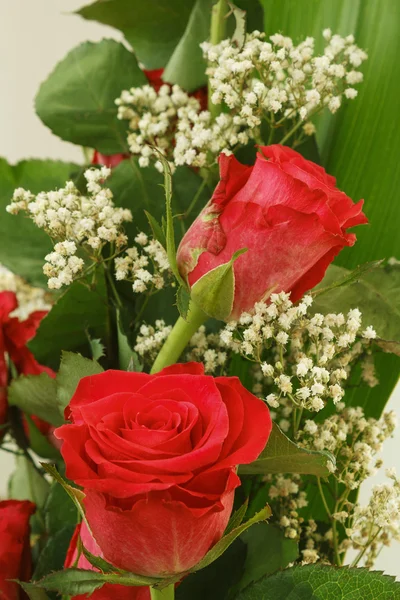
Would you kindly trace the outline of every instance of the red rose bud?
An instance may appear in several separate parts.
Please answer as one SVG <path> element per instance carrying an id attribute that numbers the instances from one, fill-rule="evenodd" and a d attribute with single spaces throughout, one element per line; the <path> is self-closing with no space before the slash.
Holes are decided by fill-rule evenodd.
<path id="1" fill-rule="evenodd" d="M 64 565 L 67 568 L 77 568 L 92 571 L 98 571 L 85 557 L 81 551 L 78 559 L 78 538 L 80 538 L 83 545 L 92 555 L 104 558 L 100 549 L 88 530 L 84 522 L 77 526 L 71 540 Z M 101 588 L 94 591 L 90 596 L 90 600 L 150 600 L 150 591 L 149 587 L 129 587 L 116 584 L 104 584 Z M 89 597 L 85 594 L 72 596 L 70 600 L 84 600 Z"/>
<path id="2" fill-rule="evenodd" d="M 30 530 L 29 521 L 30 517 L 35 511 L 35 505 L 28 501 L 9 500 L 0 502 L 0 598 L 6 600 L 18 600 L 26 597 L 18 583 L 9 580 L 16 579 L 23 581 L 29 581 L 31 575 L 32 567 L 30 545 Z"/>
<path id="3" fill-rule="evenodd" d="M 337 189 L 335 178 L 327 174 L 323 168 L 305 159 L 295 151 L 280 144 L 261 148 L 254 166 L 246 166 L 238 162 L 235 157 L 220 154 L 220 180 L 211 199 L 184 236 L 178 249 L 177 256 L 179 270 L 190 286 L 193 301 L 208 314 L 227 321 L 238 318 L 242 312 L 251 310 L 256 302 L 266 300 L 272 292 L 291 292 L 291 300 L 295 302 L 322 280 L 328 266 L 343 247 L 354 245 L 356 236 L 346 231 L 350 227 L 368 222 L 362 211 L 363 201 L 354 204 L 346 194 Z M 213 271 L 225 264 L 225 278 L 231 260 L 234 278 L 222 285 L 220 275 L 224 269 Z M 215 291 L 217 283 L 225 296 L 221 299 Z M 239 256 L 234 253 L 244 249 L 248 250 Z"/>
<path id="4" fill-rule="evenodd" d="M 110 371 L 81 379 L 65 415 L 73 422 L 57 429 L 54 435 L 63 441 L 61 451 L 66 464 L 66 476 L 84 488 L 86 516 L 93 535 L 106 560 L 120 568 L 142 575 L 167 576 L 186 571 L 198 563 L 212 546 L 222 537 L 232 510 L 234 490 L 241 483 L 236 473 L 237 465 L 250 463 L 255 460 L 266 445 L 272 427 L 268 407 L 244 388 L 236 377 L 214 377 L 204 375 L 203 366 L 196 362 L 168 367 L 156 375 L 130 372 Z"/>

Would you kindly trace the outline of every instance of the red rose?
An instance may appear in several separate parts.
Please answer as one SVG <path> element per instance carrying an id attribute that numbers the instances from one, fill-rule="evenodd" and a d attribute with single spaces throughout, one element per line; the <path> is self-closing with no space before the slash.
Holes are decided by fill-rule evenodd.
<path id="1" fill-rule="evenodd" d="M 34 311 L 24 322 L 15 317 L 10 317 L 10 315 L 18 306 L 18 302 L 14 292 L 0 292 L 0 425 L 6 421 L 7 413 L 7 403 L 6 390 L 8 383 L 8 373 L 7 354 L 13 363 L 18 373 L 26 375 L 35 375 L 45 372 L 52 377 L 56 377 L 54 371 L 38 363 L 30 350 L 26 347 L 27 342 L 34 337 L 41 320 L 48 313 L 45 311 Z M 34 416 L 36 425 L 44 434 L 48 433 L 50 425 Z"/>
<path id="2" fill-rule="evenodd" d="M 235 288 L 232 310 L 227 320 L 237 318 L 242 312 L 251 310 L 256 302 L 264 300 L 273 292 L 291 292 L 291 299 L 294 303 L 322 279 L 328 266 L 344 246 L 353 246 L 356 236 L 345 229 L 368 222 L 362 211 L 362 200 L 355 205 L 348 196 L 336 188 L 335 179 L 321 167 L 303 158 L 300 154 L 285 146 L 273 145 L 261 148 L 254 166 L 241 165 L 233 156 L 220 155 L 220 180 L 210 201 L 194 222 L 182 240 L 178 249 L 177 258 L 180 271 L 191 287 L 210 270 L 230 261 L 235 251 L 245 248 L 249 249 L 234 262 Z"/>
<path id="3" fill-rule="evenodd" d="M 130 154 L 123 153 L 119 153 L 111 155 L 106 155 L 99 152 L 95 149 L 93 156 L 91 164 L 96 165 L 102 165 L 110 168 L 114 168 L 124 160 L 130 157 Z"/>
<path id="4" fill-rule="evenodd" d="M 76 527 L 74 534 L 71 540 L 64 565 L 66 568 L 75 567 L 87 570 L 97 571 L 85 557 L 82 552 L 77 562 L 78 552 L 77 546 L 79 535 L 85 548 L 92 554 L 103 558 L 103 554 L 88 530 L 84 522 Z M 99 589 L 94 591 L 90 596 L 90 600 L 114 600 L 118 597 L 118 600 L 150 600 L 150 594 L 149 587 L 129 587 L 111 584 L 106 584 Z M 71 600 L 83 600 L 89 597 L 85 594 L 71 597 Z"/>
<path id="5" fill-rule="evenodd" d="M 72 422 L 57 429 L 55 435 L 63 440 L 61 451 L 66 464 L 66 476 L 84 488 L 86 515 L 93 534 L 106 559 L 120 568 L 144 575 L 165 576 L 186 571 L 196 564 L 221 537 L 231 514 L 234 490 L 240 483 L 236 470 L 237 465 L 254 461 L 265 446 L 271 429 L 270 414 L 265 404 L 246 390 L 237 378 L 205 376 L 202 364 L 191 363 L 169 367 L 155 375 L 110 370 L 81 380 L 66 412 Z"/>
<path id="6" fill-rule="evenodd" d="M 29 581 L 31 574 L 30 530 L 29 523 L 30 516 L 35 512 L 35 505 L 28 501 L 9 500 L 0 502 L 0 598 L 6 600 L 18 600 L 25 597 L 20 586 L 16 583 L 8 580 L 14 579 L 18 579 L 22 581 Z"/>

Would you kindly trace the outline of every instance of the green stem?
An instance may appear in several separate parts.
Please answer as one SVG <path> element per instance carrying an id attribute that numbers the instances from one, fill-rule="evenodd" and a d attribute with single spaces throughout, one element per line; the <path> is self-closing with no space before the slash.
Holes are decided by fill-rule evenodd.
<path id="1" fill-rule="evenodd" d="M 150 586 L 150 590 L 151 600 L 174 600 L 175 596 L 175 584 L 171 584 L 166 587 L 162 589 L 158 589 Z"/>
<path id="2" fill-rule="evenodd" d="M 304 124 L 303 121 L 299 121 L 283 138 L 279 141 L 279 144 L 283 145 L 289 138 Z"/>
<path id="3" fill-rule="evenodd" d="M 210 43 L 215 45 L 221 42 L 226 36 L 227 19 L 226 18 L 230 10 L 227 0 L 219 0 L 212 8 L 210 32 Z M 220 114 L 222 110 L 222 106 L 213 104 L 211 100 L 211 96 L 212 94 L 210 85 L 208 85 L 208 109 L 210 112 L 213 119 Z"/>
<path id="4" fill-rule="evenodd" d="M 151 370 L 152 374 L 161 370 L 165 367 L 176 363 L 190 339 L 198 329 L 209 317 L 199 308 L 195 304 L 191 302 L 188 309 L 187 321 L 179 317 L 165 343 L 161 349 L 155 361 Z"/>

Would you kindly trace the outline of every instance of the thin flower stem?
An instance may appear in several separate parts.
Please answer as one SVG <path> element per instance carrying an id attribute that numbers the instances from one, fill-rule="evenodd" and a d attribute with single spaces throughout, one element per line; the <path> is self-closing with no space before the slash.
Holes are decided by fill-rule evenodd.
<path id="1" fill-rule="evenodd" d="M 151 600 L 174 600 L 175 596 L 175 584 L 171 584 L 166 587 L 162 589 L 158 589 L 150 586 L 150 590 Z"/>
<path id="2" fill-rule="evenodd" d="M 332 519 L 332 516 L 328 505 L 326 499 L 322 486 L 320 477 L 317 477 L 317 483 L 320 494 L 325 510 L 326 511 L 329 518 Z"/>
<path id="3" fill-rule="evenodd" d="M 303 125 L 303 121 L 300 120 L 279 142 L 281 145 L 285 144 L 285 142 L 289 140 L 292 135 Z"/>
<path id="4" fill-rule="evenodd" d="M 123 306 L 120 298 L 115 286 L 112 275 L 111 274 L 107 265 L 104 264 L 105 273 L 109 284 L 110 289 L 118 307 L 121 308 Z"/>

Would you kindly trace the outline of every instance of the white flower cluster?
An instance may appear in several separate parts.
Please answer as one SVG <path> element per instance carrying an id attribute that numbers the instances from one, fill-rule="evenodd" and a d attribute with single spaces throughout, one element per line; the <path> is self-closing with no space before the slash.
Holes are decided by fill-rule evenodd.
<path id="1" fill-rule="evenodd" d="M 302 480 L 300 475 L 296 474 L 287 475 L 279 474 L 269 474 L 262 479 L 268 485 L 268 497 L 272 504 L 274 516 L 284 532 L 285 536 L 291 539 L 299 539 L 302 529 L 304 519 L 300 516 L 299 511 L 308 505 L 305 491 L 301 490 Z"/>
<path id="2" fill-rule="evenodd" d="M 45 290 L 31 286 L 23 279 L 13 273 L 4 266 L 0 264 L 0 292 L 7 291 L 15 292 L 18 302 L 18 308 L 10 316 L 15 317 L 25 321 L 32 312 L 39 311 L 49 311 L 52 307 L 50 295 Z"/>
<path id="3" fill-rule="evenodd" d="M 375 338 L 376 334 L 371 326 L 361 332 L 361 312 L 357 309 L 350 310 L 346 317 L 342 314 L 321 314 L 307 315 L 313 299 L 306 295 L 298 305 L 293 305 L 287 293 L 271 294 L 269 306 L 261 301 L 255 305 L 253 314 L 243 313 L 237 322 L 228 323 L 220 335 L 223 345 L 235 352 L 239 352 L 251 360 L 260 364 L 262 372 L 268 384 L 274 388 L 266 399 L 271 408 L 277 408 L 284 398 L 289 398 L 296 407 L 320 412 L 329 398 L 336 404 L 342 399 L 344 392 L 341 382 L 347 378 L 351 362 L 369 348 L 370 340 Z"/>
<path id="4" fill-rule="evenodd" d="M 350 490 L 357 489 L 365 479 L 375 474 L 377 466 L 373 464 L 377 454 L 381 451 L 383 442 L 392 436 L 397 424 L 394 411 L 386 413 L 378 420 L 372 418 L 366 419 L 362 407 L 346 407 L 338 413 L 333 415 L 319 423 L 312 420 L 306 420 L 303 431 L 299 432 L 299 443 L 311 449 L 320 450 L 327 450 L 336 456 L 337 469 L 334 476 Z"/>
<path id="5" fill-rule="evenodd" d="M 88 194 L 85 196 L 81 194 L 72 181 L 68 181 L 65 187 L 56 191 L 42 192 L 35 196 L 30 192 L 20 188 L 15 190 L 11 204 L 7 207 L 7 211 L 14 215 L 24 210 L 37 226 L 45 230 L 55 243 L 53 251 L 45 257 L 46 262 L 43 268 L 45 275 L 49 277 L 48 286 L 52 289 L 59 289 L 64 285 L 68 285 L 83 274 L 85 261 L 76 254 L 80 248 L 93 263 L 98 260 L 105 244 L 112 243 L 119 249 L 127 243 L 127 238 L 122 229 L 123 222 L 132 220 L 131 210 L 114 207 L 111 190 L 101 186 L 110 174 L 110 169 L 103 167 L 99 169 L 89 168 L 85 173 Z"/>
<path id="6" fill-rule="evenodd" d="M 355 560 L 357 564 L 363 557 L 365 566 L 371 568 L 382 546 L 389 546 L 392 539 L 400 541 L 400 479 L 396 476 L 395 469 L 389 469 L 385 472 L 392 482 L 374 486 L 369 502 L 366 506 L 357 505 L 354 510 L 352 523 L 346 532 L 350 539 L 346 546 L 351 546 L 360 552 Z"/>
<path id="7" fill-rule="evenodd" d="M 205 326 L 203 324 L 192 337 L 189 343 L 189 347 L 185 357 L 187 361 L 203 362 L 206 373 L 215 374 L 219 369 L 219 374 L 223 374 L 223 368 L 226 364 L 227 360 L 227 353 L 221 349 L 222 344 L 218 334 L 213 333 L 207 334 Z"/>
<path id="8" fill-rule="evenodd" d="M 157 93 L 150 85 L 123 91 L 117 101 L 119 119 L 129 120 L 128 142 L 131 152 L 139 156 L 139 166 L 148 167 L 153 151 L 150 146 L 157 146 L 170 162 L 171 167 L 182 165 L 205 167 L 212 165 L 221 152 L 232 153 L 241 145 L 245 145 L 252 139 L 262 143 L 260 129 L 263 119 L 268 122 L 272 131 L 277 128 L 285 132 L 303 124 L 302 135 L 312 135 L 315 130 L 313 123 L 306 120 L 327 107 L 333 114 L 340 108 L 343 98 L 354 99 L 358 93 L 352 86 L 362 81 L 362 73 L 356 70 L 367 57 L 366 53 L 355 45 L 353 36 L 342 37 L 325 30 L 323 34 L 327 42 L 322 56 L 314 56 L 314 38 L 310 37 L 296 46 L 290 38 L 277 34 L 270 37 L 270 41 L 265 41 L 265 34 L 255 31 L 247 35 L 244 45 L 240 48 L 227 39 L 215 46 L 205 41 L 201 46 L 209 66 L 207 70 L 213 105 L 227 105 L 230 110 L 213 118 L 209 111 L 201 109 L 200 103 L 177 86 L 163 85 Z M 157 160 L 156 167 L 162 172 L 162 164 Z"/>
<path id="9" fill-rule="evenodd" d="M 131 132 L 128 137 L 128 145 L 133 154 L 139 155 L 139 166 L 144 167 L 149 166 L 151 157 L 154 153 L 150 146 L 156 146 L 170 161 L 172 157 L 172 151 L 175 134 L 182 111 L 187 115 L 197 115 L 200 111 L 200 103 L 195 98 L 191 97 L 178 86 L 162 85 L 158 93 L 149 84 L 141 87 L 123 91 L 120 97 L 115 101 L 118 106 L 118 119 L 123 120 L 129 120 L 129 126 Z M 158 160 L 155 166 L 162 172 L 163 168 L 161 164 Z M 174 169 L 174 164 L 170 163 L 172 170 Z"/>
<path id="10" fill-rule="evenodd" d="M 162 289 L 166 282 L 166 278 L 170 273 L 170 267 L 165 249 L 157 240 L 149 239 L 145 233 L 141 232 L 135 237 L 135 241 L 138 245 L 143 247 L 143 253 L 140 253 L 137 247 L 133 247 L 126 250 L 126 255 L 115 258 L 115 276 L 117 280 L 126 280 L 132 282 L 133 291 L 136 293 L 150 292 Z"/>
<path id="11" fill-rule="evenodd" d="M 255 31 L 247 35 L 244 45 L 240 47 L 226 40 L 217 45 L 203 43 L 202 48 L 209 65 L 207 72 L 213 92 L 211 101 L 215 104 L 225 103 L 230 109 L 245 118 L 247 126 L 251 128 L 258 127 L 263 117 L 275 124 L 275 115 L 279 113 L 285 119 L 299 119 L 304 121 L 326 106 L 334 114 L 341 105 L 343 96 L 353 100 L 358 92 L 351 86 L 362 81 L 362 73 L 356 70 L 367 57 L 366 53 L 355 45 L 353 36 L 341 37 L 327 29 L 322 33 L 327 42 L 322 56 L 314 56 L 314 38 L 309 37 L 296 46 L 291 38 L 278 34 L 270 36 L 269 41 L 265 41 L 265 34 Z"/>
<path id="12" fill-rule="evenodd" d="M 172 326 L 167 326 L 163 320 L 157 320 L 154 327 L 149 325 L 144 324 L 140 327 L 139 334 L 136 339 L 136 343 L 134 349 L 138 354 L 150 362 L 154 360 L 162 346 L 172 330 Z"/>

